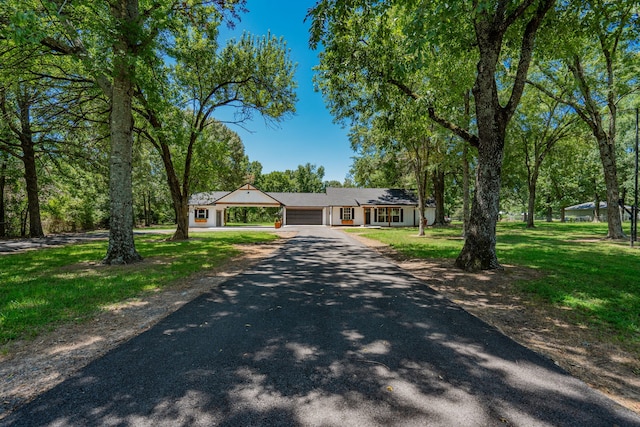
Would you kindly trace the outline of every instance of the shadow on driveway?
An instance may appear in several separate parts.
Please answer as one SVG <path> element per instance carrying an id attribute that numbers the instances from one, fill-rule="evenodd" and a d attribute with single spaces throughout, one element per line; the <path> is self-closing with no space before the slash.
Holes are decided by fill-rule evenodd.
<path id="1" fill-rule="evenodd" d="M 4 426 L 70 425 L 203 426 L 426 426 L 640 426 L 640 418 L 557 368 L 552 362 L 526 349 L 442 297 L 377 254 L 340 233 L 323 227 L 302 229 L 276 255 L 190 303 L 149 330 L 86 367 L 76 375 L 0 422 Z"/>

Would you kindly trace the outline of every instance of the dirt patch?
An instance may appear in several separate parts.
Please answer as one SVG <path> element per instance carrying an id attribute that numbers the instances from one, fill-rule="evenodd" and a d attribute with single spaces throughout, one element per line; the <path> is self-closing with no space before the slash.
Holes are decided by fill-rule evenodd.
<path id="1" fill-rule="evenodd" d="M 202 272 L 187 281 L 180 282 L 168 288 L 120 304 L 109 306 L 87 322 L 65 325 L 31 340 L 10 342 L 0 348 L 0 419 L 38 395 L 60 383 L 91 362 L 126 341 L 150 328 L 159 321 L 193 299 L 272 254 L 289 238 L 296 234 L 289 232 L 281 232 L 279 240 L 264 244 L 235 246 L 243 252 L 218 268 Z M 101 264 L 83 263 L 71 268 L 87 269 L 104 268 Z M 167 262 L 163 260 L 143 262 Z"/>
<path id="2" fill-rule="evenodd" d="M 613 334 L 603 335 L 582 324 L 578 315 L 571 310 L 535 301 L 513 284 L 518 281 L 540 278 L 542 274 L 536 270 L 506 265 L 503 271 L 494 271 L 470 273 L 457 269 L 451 259 L 411 259 L 403 256 L 385 244 L 353 234 L 348 234 L 395 261 L 400 267 L 408 271 L 432 288 L 519 343 L 552 359 L 558 365 L 576 377 L 633 411 L 640 413 L 640 354 L 637 348 L 625 348 L 613 339 Z"/>

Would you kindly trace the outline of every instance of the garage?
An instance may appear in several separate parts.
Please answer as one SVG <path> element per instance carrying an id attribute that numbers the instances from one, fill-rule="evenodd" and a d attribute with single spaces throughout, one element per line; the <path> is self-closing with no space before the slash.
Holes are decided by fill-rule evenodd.
<path id="1" fill-rule="evenodd" d="M 323 209 L 286 209 L 286 225 L 323 225 Z"/>

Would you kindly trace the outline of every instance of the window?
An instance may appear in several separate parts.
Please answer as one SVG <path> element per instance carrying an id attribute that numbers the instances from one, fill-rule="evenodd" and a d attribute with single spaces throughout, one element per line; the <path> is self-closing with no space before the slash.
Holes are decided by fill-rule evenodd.
<path id="1" fill-rule="evenodd" d="M 195 220 L 206 221 L 207 218 L 208 220 L 209 214 L 209 210 L 207 209 L 196 209 L 195 212 Z"/>
<path id="2" fill-rule="evenodd" d="M 376 208 L 374 222 L 387 223 L 399 223 L 403 222 L 403 208 Z"/>
<path id="3" fill-rule="evenodd" d="M 346 221 L 353 220 L 354 218 L 353 208 L 351 207 L 347 207 L 343 208 L 340 208 L 340 219 Z"/>
<path id="4" fill-rule="evenodd" d="M 388 222 L 387 216 L 387 212 L 388 212 L 387 208 L 377 208 L 376 211 L 377 215 L 376 216 L 376 222 Z"/>
<path id="5" fill-rule="evenodd" d="M 393 208 L 390 210 L 391 222 L 395 223 L 399 223 L 403 221 L 403 213 L 401 208 Z"/>

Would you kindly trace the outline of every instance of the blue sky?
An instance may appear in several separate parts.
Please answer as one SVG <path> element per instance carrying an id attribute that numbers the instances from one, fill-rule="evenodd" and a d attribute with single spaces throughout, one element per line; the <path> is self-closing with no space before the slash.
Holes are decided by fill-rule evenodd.
<path id="1" fill-rule="evenodd" d="M 312 79 L 313 75 L 312 67 L 318 63 L 317 52 L 308 48 L 308 33 L 309 23 L 303 22 L 308 10 L 315 4 L 315 0 L 283 0 L 275 2 L 267 0 L 247 0 L 248 13 L 244 14 L 234 30 L 222 29 L 220 37 L 221 45 L 230 37 L 239 38 L 244 30 L 254 35 L 265 35 L 270 31 L 272 35 L 284 37 L 290 50 L 291 59 L 298 65 L 296 73 L 298 102 L 295 115 L 280 124 L 278 128 L 268 127 L 258 114 L 253 121 L 243 124 L 250 132 L 232 124 L 230 128 L 239 134 L 245 146 L 245 151 L 251 161 L 259 161 L 263 166 L 263 173 L 296 169 L 298 165 L 309 163 L 325 167 L 325 180 L 336 180 L 343 182 L 350 169 L 353 154 L 347 136 L 348 131 L 332 121 L 332 117 L 326 108 L 321 93 L 314 92 Z M 215 116 L 223 121 L 227 112 L 221 111 Z"/>

